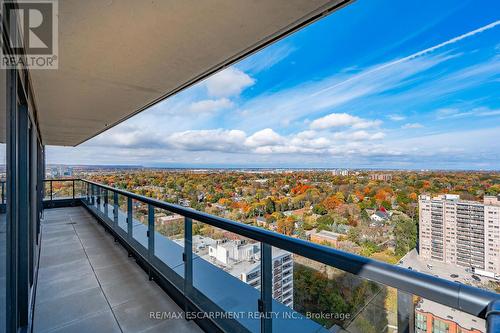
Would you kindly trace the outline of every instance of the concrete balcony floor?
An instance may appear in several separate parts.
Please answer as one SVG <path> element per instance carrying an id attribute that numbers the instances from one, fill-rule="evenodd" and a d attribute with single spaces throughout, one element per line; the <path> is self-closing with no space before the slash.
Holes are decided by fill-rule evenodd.
<path id="1" fill-rule="evenodd" d="M 147 275 L 135 262 L 133 258 L 129 258 L 126 251 L 119 243 L 115 243 L 113 237 L 82 207 L 45 209 L 41 230 L 41 250 L 34 313 L 34 332 L 157 332 L 202 332 L 194 322 L 183 319 L 171 319 L 159 320 L 150 318 L 150 312 L 174 312 L 178 313 L 183 312 L 156 283 L 149 280 Z"/>

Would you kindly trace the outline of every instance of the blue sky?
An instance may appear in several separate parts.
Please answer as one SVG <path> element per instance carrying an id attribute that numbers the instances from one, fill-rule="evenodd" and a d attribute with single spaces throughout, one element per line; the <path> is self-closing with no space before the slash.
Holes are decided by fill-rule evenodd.
<path id="1" fill-rule="evenodd" d="M 359 0 L 353 4 L 317 22 L 204 81 L 164 101 L 76 148 L 48 147 L 48 163 L 87 164 L 139 164 L 147 166 L 276 167 L 341 167 L 429 169 L 500 169 L 500 3 L 496 1 L 439 1 Z"/>

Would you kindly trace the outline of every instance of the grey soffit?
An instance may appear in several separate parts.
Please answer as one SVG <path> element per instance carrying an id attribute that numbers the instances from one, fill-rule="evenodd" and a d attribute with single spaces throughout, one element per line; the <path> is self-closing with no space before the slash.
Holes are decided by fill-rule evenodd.
<path id="1" fill-rule="evenodd" d="M 31 70 L 31 77 L 43 143 L 49 145 L 75 146 L 104 131 L 161 100 L 185 88 L 294 30 L 352 1 L 350 0 L 188 0 L 184 1 L 166 0 L 159 1 L 115 0 L 59 0 L 59 70 Z"/>

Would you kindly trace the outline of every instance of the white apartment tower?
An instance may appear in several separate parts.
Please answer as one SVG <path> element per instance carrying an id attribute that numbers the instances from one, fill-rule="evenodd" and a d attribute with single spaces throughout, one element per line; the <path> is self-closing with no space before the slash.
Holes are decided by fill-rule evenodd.
<path id="1" fill-rule="evenodd" d="M 419 254 L 423 260 L 434 260 L 474 269 L 476 273 L 500 278 L 500 197 L 484 196 L 484 203 L 478 202 L 461 200 L 458 195 L 446 194 L 431 198 L 428 194 L 419 196 Z"/>
<path id="2" fill-rule="evenodd" d="M 260 247 L 258 243 L 254 243 L 237 240 L 212 240 L 209 244 L 207 254 L 200 256 L 224 269 L 228 273 L 238 278 L 244 282 L 260 290 L 261 285 L 260 262 L 261 258 Z M 272 247 L 272 267 L 273 271 L 272 276 L 272 294 L 273 298 L 291 308 L 293 308 L 293 262 L 292 253 L 284 250 Z M 204 239 L 209 239 L 205 236 Z"/>

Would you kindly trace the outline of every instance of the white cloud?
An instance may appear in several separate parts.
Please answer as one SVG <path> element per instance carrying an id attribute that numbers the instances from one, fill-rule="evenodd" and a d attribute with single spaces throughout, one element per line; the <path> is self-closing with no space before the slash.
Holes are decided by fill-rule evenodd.
<path id="1" fill-rule="evenodd" d="M 122 148 L 137 148 L 156 147 L 164 145 L 164 137 L 159 132 L 152 132 L 140 126 L 125 125 L 121 124 L 109 130 L 84 144 L 88 146 L 99 147 L 105 146 L 106 147 L 112 146 Z"/>
<path id="2" fill-rule="evenodd" d="M 333 113 L 328 115 L 321 118 L 314 120 L 310 125 L 311 128 L 316 129 L 325 129 L 333 127 L 351 126 L 363 120 L 358 117 L 350 115 L 346 113 Z"/>
<path id="3" fill-rule="evenodd" d="M 388 118 L 393 121 L 401 121 L 406 119 L 406 117 L 401 115 L 395 114 L 391 114 L 393 115 L 388 115 Z"/>
<path id="4" fill-rule="evenodd" d="M 168 137 L 167 141 L 169 145 L 180 150 L 207 151 L 217 151 L 234 152 L 242 149 L 242 145 L 246 138 L 246 133 L 240 130 L 231 130 L 216 129 L 212 130 L 192 130 L 174 133 Z"/>
<path id="5" fill-rule="evenodd" d="M 215 99 L 215 100 L 211 99 L 203 100 L 191 103 L 188 108 L 189 112 L 200 113 L 211 113 L 216 112 L 220 110 L 230 108 L 234 106 L 233 102 L 226 98 Z"/>
<path id="6" fill-rule="evenodd" d="M 209 96 L 220 97 L 225 97 L 236 96 L 240 94 L 242 90 L 254 84 L 255 80 L 248 75 L 242 71 L 234 67 L 229 67 L 229 68 L 222 70 L 206 80 L 205 83 Z"/>
<path id="7" fill-rule="evenodd" d="M 384 138 L 385 137 L 385 133 L 381 132 L 377 132 L 375 133 L 370 136 L 370 140 L 379 140 Z"/>
<path id="8" fill-rule="evenodd" d="M 296 137 L 300 139 L 311 139 L 318 136 L 317 132 L 312 130 L 307 130 L 305 131 L 304 131 L 297 133 Z"/>
<path id="9" fill-rule="evenodd" d="M 284 138 L 275 132 L 271 128 L 267 128 L 253 134 L 253 135 L 247 138 L 244 144 L 251 147 L 268 146 L 274 146 L 284 142 Z"/>
<path id="10" fill-rule="evenodd" d="M 412 129 L 423 128 L 424 126 L 422 124 L 418 123 L 407 123 L 400 128 L 405 129 Z"/>
<path id="11" fill-rule="evenodd" d="M 379 140 L 382 139 L 386 136 L 383 132 L 370 133 L 366 131 L 362 130 L 358 131 L 351 132 L 351 131 L 340 132 L 334 133 L 333 138 L 338 140 L 351 141 Z"/>
<path id="12" fill-rule="evenodd" d="M 381 120 L 368 120 L 355 116 L 345 113 L 333 113 L 326 116 L 316 119 L 310 123 L 310 127 L 313 129 L 326 129 L 336 127 L 350 127 L 358 129 L 362 129 L 372 127 L 377 127 L 381 124 Z"/>
<path id="13" fill-rule="evenodd" d="M 460 118 L 473 116 L 476 117 L 485 117 L 496 116 L 500 115 L 500 109 L 492 109 L 485 107 L 475 107 L 475 108 L 463 110 L 459 108 L 443 108 L 436 111 L 437 118 L 441 120 L 444 119 Z"/>

